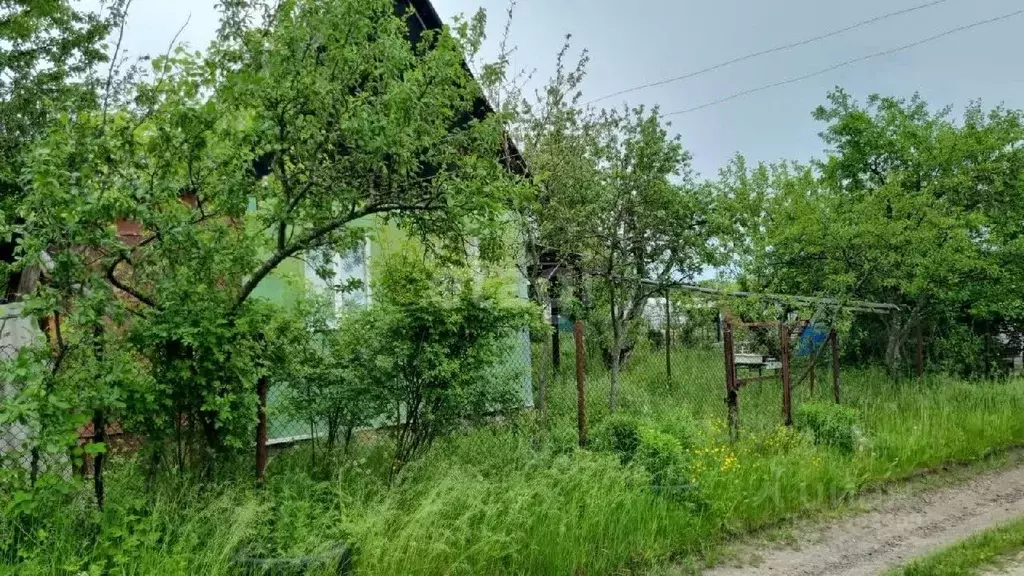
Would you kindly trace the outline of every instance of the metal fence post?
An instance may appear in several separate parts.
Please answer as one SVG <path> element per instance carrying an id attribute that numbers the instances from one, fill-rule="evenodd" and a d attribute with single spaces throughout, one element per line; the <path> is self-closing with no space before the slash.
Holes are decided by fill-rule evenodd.
<path id="1" fill-rule="evenodd" d="M 553 274 L 549 288 L 551 323 L 553 329 L 551 345 L 552 359 L 552 368 L 553 374 L 557 375 L 560 371 L 560 333 L 559 329 L 560 319 L 560 305 L 558 283 L 558 276 Z"/>
<path id="2" fill-rule="evenodd" d="M 832 358 L 833 386 L 834 399 L 836 404 L 840 404 L 840 369 L 839 356 L 838 337 L 837 332 L 833 329 L 830 335 Z"/>
<path id="3" fill-rule="evenodd" d="M 923 339 L 922 329 L 920 320 L 918 321 L 915 328 L 916 346 L 915 360 L 917 379 L 923 379 L 924 375 L 924 362 Z"/>
<path id="4" fill-rule="evenodd" d="M 672 373 L 672 367 L 671 348 L 672 344 L 671 333 L 671 318 L 670 291 L 666 288 L 665 295 L 665 327 L 666 377 L 671 385 Z"/>
<path id="5" fill-rule="evenodd" d="M 728 410 L 728 425 L 730 433 L 730 438 L 734 441 L 738 439 L 739 431 L 738 398 L 738 391 L 736 386 L 734 352 L 732 327 L 729 321 L 720 323 L 723 343 L 723 353 L 725 365 L 726 399 Z"/>
<path id="6" fill-rule="evenodd" d="M 587 443 L 587 430 L 585 388 L 584 359 L 584 345 L 583 324 L 581 320 L 577 318 L 574 323 L 574 332 L 576 363 L 577 395 L 577 408 L 578 440 L 580 447 L 585 447 Z"/>
<path id="7" fill-rule="evenodd" d="M 258 483 L 262 483 L 264 479 L 267 460 L 268 449 L 267 444 L 267 394 L 268 380 L 266 376 L 261 376 L 258 380 L 257 385 L 258 405 L 258 418 L 256 438 L 256 475 Z"/>
<path id="8" fill-rule="evenodd" d="M 791 387 L 789 330 L 788 325 L 784 322 L 780 322 L 781 354 L 782 388 L 783 388 L 782 403 L 783 413 L 786 426 L 792 426 Z"/>

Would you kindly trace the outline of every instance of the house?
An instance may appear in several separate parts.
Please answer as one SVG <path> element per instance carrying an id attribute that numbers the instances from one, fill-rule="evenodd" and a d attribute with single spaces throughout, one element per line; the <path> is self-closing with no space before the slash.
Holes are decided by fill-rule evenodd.
<path id="1" fill-rule="evenodd" d="M 337 285 L 360 285 L 356 290 L 336 292 L 336 305 L 340 307 L 372 303 L 372 294 L 370 289 L 373 260 L 392 250 L 401 249 L 402 243 L 407 241 L 398 229 L 379 220 L 369 220 L 363 223 L 367 231 L 364 241 L 347 254 L 336 256 L 322 266 L 304 259 L 290 259 L 281 264 L 275 273 L 264 280 L 253 294 L 257 297 L 287 302 L 291 288 L 287 279 L 298 278 L 314 287 L 328 288 L 328 284 Z M 444 25 L 429 0 L 395 0 L 396 13 L 406 18 L 410 40 L 415 43 L 429 30 L 439 30 Z M 533 391 L 530 376 L 530 351 L 528 334 L 524 333 L 509 344 L 509 361 L 524 365 L 524 378 L 522 385 L 524 405 L 532 406 Z M 0 292 L 0 304 L 17 301 L 19 294 L 30 292 L 32 278 L 12 274 L 5 291 Z M 128 221 L 116 222 L 118 236 L 129 246 L 137 245 L 144 232 L 138 224 Z M 513 144 L 507 143 L 504 149 L 495 151 L 509 170 L 522 172 L 526 168 Z M 481 94 L 474 107 L 473 114 L 459 121 L 468 122 L 474 117 L 483 117 L 493 111 Z M 13 261 L 15 243 L 0 243 L 0 261 Z M 510 271 L 511 287 L 525 297 L 525 282 Z M 9 339 L 13 350 L 24 343 L 12 335 Z M 182 200 L 188 204 L 195 199 L 183 193 Z M 324 268 L 330 269 L 331 274 L 321 274 Z M 0 444 L 5 433 L 0 429 Z"/>
<path id="2" fill-rule="evenodd" d="M 395 226 L 374 218 L 362 223 L 366 232 L 362 243 L 347 253 L 333 256 L 327 263 L 311 260 L 290 259 L 281 264 L 277 272 L 264 280 L 253 294 L 257 296 L 280 302 L 288 300 L 292 289 L 287 278 L 301 278 L 307 286 L 320 289 L 344 286 L 355 287 L 345 291 L 336 291 L 334 298 L 336 307 L 372 304 L 373 298 L 371 287 L 374 261 L 402 249 L 410 240 Z M 426 31 L 443 29 L 443 22 L 429 0 L 395 0 L 396 13 L 406 18 L 410 42 L 417 43 Z M 530 338 L 526 329 L 509 342 L 506 367 L 515 367 L 522 375 L 521 389 L 524 407 L 533 407 L 533 391 Z M 273 423 L 273 414 L 269 424 L 270 442 L 303 438 L 308 428 L 307 423 L 289 423 L 279 417 L 278 424 Z M 513 142 L 507 141 L 503 150 L 495 150 L 508 171 L 522 174 L 526 173 L 526 165 Z M 523 298 L 527 298 L 527 282 L 516 266 L 509 270 L 510 289 L 514 290 Z M 458 120 L 467 124 L 474 118 L 482 118 L 494 111 L 481 93 L 474 106 L 473 115 Z M 272 415 L 274 400 L 270 398 L 270 411 Z"/>

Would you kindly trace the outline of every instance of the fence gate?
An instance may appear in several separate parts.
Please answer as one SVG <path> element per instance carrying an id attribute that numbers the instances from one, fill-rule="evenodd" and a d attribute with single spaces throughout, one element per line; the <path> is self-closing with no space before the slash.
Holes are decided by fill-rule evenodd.
<path id="1" fill-rule="evenodd" d="M 838 338 L 835 329 L 830 329 L 824 341 L 816 343 L 804 351 L 802 345 L 800 354 L 808 356 L 808 362 L 794 385 L 792 381 L 792 337 L 802 344 L 811 335 L 812 322 L 806 321 L 797 322 L 793 331 L 788 322 L 736 322 L 727 319 L 722 323 L 723 335 L 723 352 L 725 364 L 726 402 L 728 410 L 728 424 L 731 438 L 735 440 L 739 434 L 739 392 L 745 385 L 774 380 L 781 380 L 781 404 L 783 421 L 787 427 L 792 425 L 792 389 L 807 380 L 812 394 L 815 386 L 815 367 L 821 354 L 827 349 L 831 350 L 832 360 L 833 394 L 836 404 L 840 402 L 839 357 Z M 749 340 L 741 344 L 738 351 L 735 340 L 736 328 L 774 331 L 778 332 L 777 338 L 769 333 L 768 338 L 760 338 L 760 349 L 753 349 Z"/>

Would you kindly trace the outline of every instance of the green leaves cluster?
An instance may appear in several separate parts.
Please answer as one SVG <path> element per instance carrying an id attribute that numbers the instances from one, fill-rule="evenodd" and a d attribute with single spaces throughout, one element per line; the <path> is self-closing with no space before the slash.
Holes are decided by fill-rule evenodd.
<path id="1" fill-rule="evenodd" d="M 318 419 L 348 405 L 353 376 L 334 362 L 286 376 L 295 356 L 315 363 L 333 357 L 356 361 L 352 354 L 390 352 L 383 348 L 367 351 L 354 332 L 301 329 L 285 308 L 253 297 L 256 288 L 288 260 L 326 261 L 361 244 L 369 227 L 395 225 L 421 242 L 438 262 L 464 261 L 468 238 L 475 239 L 483 259 L 503 257 L 508 201 L 521 186 L 503 165 L 501 115 L 482 113 L 481 91 L 464 65 L 465 49 L 480 45 L 478 25 L 425 33 L 414 41 L 391 0 L 289 0 L 272 5 L 242 0 L 224 3 L 219 37 L 201 53 L 175 47 L 153 60 L 149 73 L 125 66 L 115 50 L 112 67 L 98 72 L 92 67 L 105 53 L 101 39 L 125 17 L 118 4 L 109 22 L 71 9 L 65 2 L 30 2 L 3 22 L 12 50 L 0 54 L 5 70 L 33 77 L 39 86 L 2 102 L 26 129 L 4 131 L 15 161 L 4 165 L 24 192 L 9 204 L 5 194 L 3 232 L 15 245 L 4 272 L 39 275 L 40 281 L 21 296 L 35 318 L 58 317 L 60 330 L 49 335 L 45 399 L 55 399 L 87 381 L 88 395 L 72 394 L 73 414 L 53 430 L 73 430 L 84 421 L 121 424 L 127 432 L 145 439 L 144 451 L 154 465 L 199 465 L 209 475 L 220 455 L 250 446 L 257 412 L 256 382 L 271 375 L 318 399 Z M 421 353 L 441 354 L 446 338 L 459 337 L 458 363 L 424 368 L 431 375 L 407 376 L 428 391 L 442 390 L 448 377 L 460 382 L 488 360 L 494 334 L 505 330 L 512 319 L 464 287 L 454 326 L 448 332 L 423 328 L 435 348 L 404 350 L 408 358 Z M 408 455 L 465 413 L 425 393 L 424 415 L 427 428 Z M 336 417 L 349 428 L 380 414 L 372 398 L 359 412 Z M 365 319 L 394 336 L 409 326 L 389 326 L 386 304 Z M 392 313 L 422 314 L 420 322 L 444 320 L 402 301 Z M 10 60 L 25 46 L 38 50 L 30 61 Z M 448 302 L 437 295 L 424 301 L 432 305 Z M 490 380 L 474 380 L 477 390 Z"/>
<path id="2" fill-rule="evenodd" d="M 574 314 L 590 319 L 590 339 L 601 341 L 612 375 L 611 407 L 616 406 L 618 367 L 636 344 L 644 309 L 651 296 L 661 295 L 669 284 L 691 281 L 707 267 L 722 260 L 721 243 L 714 240 L 721 232 L 717 200 L 693 180 L 689 155 L 658 110 L 641 107 L 598 112 L 581 104 L 580 87 L 589 57 L 584 52 L 575 68 L 566 66 L 568 42 L 558 56 L 556 73 L 533 101 L 521 97 L 514 89 L 509 90 L 516 119 L 512 131 L 530 168 L 534 189 L 517 207 L 526 236 L 529 276 L 564 286 L 572 285 L 576 304 Z M 541 301 L 547 286 L 536 280 L 532 291 Z"/>
<path id="3" fill-rule="evenodd" d="M 538 319 L 535 308 L 509 291 L 506 279 L 492 274 L 480 274 L 440 267 L 410 249 L 388 259 L 381 267 L 373 292 L 375 304 L 341 317 L 339 331 L 341 357 L 337 359 L 366 393 L 369 400 L 384 408 L 385 420 L 395 431 L 395 473 L 429 447 L 435 439 L 465 421 L 477 421 L 489 414 L 500 414 L 521 404 L 522 363 L 509 361 L 508 353 L 522 345 L 522 331 Z"/>
<path id="4" fill-rule="evenodd" d="M 740 157 L 721 172 L 721 193 L 738 207 L 737 230 L 744 281 L 750 289 L 795 294 L 819 294 L 900 304 L 905 312 L 889 315 L 875 332 L 882 335 L 877 346 L 892 368 L 900 364 L 907 338 L 918 323 L 926 323 L 938 339 L 956 325 L 970 324 L 988 334 L 1018 332 L 1022 295 L 1017 282 L 1022 229 L 1021 178 L 1024 167 L 1024 117 L 1020 111 L 997 108 L 986 111 L 977 103 L 969 107 L 959 121 L 951 118 L 949 108 L 933 112 L 919 96 L 906 100 L 872 95 L 863 105 L 841 90 L 830 94 L 828 105 L 815 110 L 815 117 L 827 125 L 821 135 L 829 149 L 825 158 L 808 165 L 789 163 L 748 167 Z"/>

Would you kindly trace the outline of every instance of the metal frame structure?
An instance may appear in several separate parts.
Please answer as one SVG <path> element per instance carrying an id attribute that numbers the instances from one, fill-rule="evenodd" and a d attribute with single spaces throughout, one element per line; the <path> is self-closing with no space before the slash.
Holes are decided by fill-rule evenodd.
<path id="1" fill-rule="evenodd" d="M 728 408 L 728 423 L 731 438 L 735 440 L 739 434 L 739 390 L 748 384 L 780 378 L 782 386 L 782 416 L 786 426 L 792 426 L 792 390 L 794 386 L 792 380 L 790 350 L 790 324 L 784 321 L 772 322 L 734 322 L 722 320 L 723 353 L 725 364 L 726 403 Z M 781 361 L 778 373 L 744 378 L 739 377 L 737 367 L 741 365 L 737 363 L 733 333 L 734 326 L 750 328 L 778 328 L 780 333 Z M 728 291 L 687 284 L 676 284 L 676 288 L 696 293 L 722 297 L 761 298 L 776 302 L 810 304 L 850 311 L 886 314 L 900 311 L 902 307 L 893 304 L 851 300 L 843 301 L 837 299 L 773 294 L 761 294 L 739 291 Z M 815 367 L 825 346 L 829 346 L 832 359 L 833 398 L 838 405 L 841 401 L 841 392 L 838 335 L 836 330 L 831 328 L 825 344 L 811 357 L 809 366 L 796 382 L 797 387 L 807 378 L 812 393 L 815 385 Z M 919 377 L 922 371 L 921 337 L 918 336 L 917 364 Z M 811 321 L 803 320 L 800 324 L 798 336 L 811 325 Z"/>

